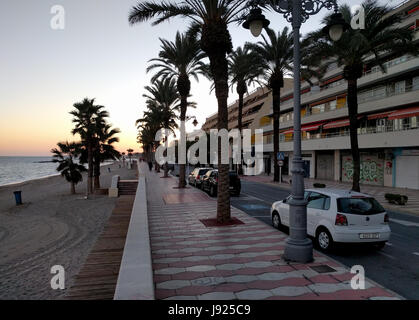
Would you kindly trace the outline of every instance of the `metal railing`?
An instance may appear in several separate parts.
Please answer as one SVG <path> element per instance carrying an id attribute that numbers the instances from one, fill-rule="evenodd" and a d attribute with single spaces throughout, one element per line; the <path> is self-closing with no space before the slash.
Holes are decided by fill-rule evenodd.
<path id="1" fill-rule="evenodd" d="M 358 135 L 372 134 L 376 134 L 390 132 L 398 132 L 410 130 L 419 130 L 419 123 L 415 124 L 417 125 L 407 124 L 402 125 L 399 127 L 394 126 L 396 125 L 382 126 L 358 128 Z M 349 136 L 350 133 L 349 128 L 345 128 L 343 131 L 331 133 L 325 133 L 325 132 L 313 134 L 305 135 L 302 136 L 302 140 L 311 140 L 331 138 Z M 287 136 L 280 134 L 280 142 L 293 142 L 293 136 Z"/>

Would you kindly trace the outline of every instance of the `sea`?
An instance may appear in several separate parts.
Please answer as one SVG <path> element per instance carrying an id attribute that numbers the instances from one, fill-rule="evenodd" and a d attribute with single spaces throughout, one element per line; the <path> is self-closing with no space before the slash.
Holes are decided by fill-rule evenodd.
<path id="1" fill-rule="evenodd" d="M 56 169 L 59 164 L 51 162 L 53 157 L 18 157 L 0 156 L 0 186 L 8 185 L 51 176 L 59 175 Z"/>
<path id="2" fill-rule="evenodd" d="M 0 156 L 0 186 L 17 183 L 24 182 L 30 180 L 42 178 L 55 175 L 59 175 L 56 169 L 58 165 L 57 163 L 52 163 L 52 157 L 18 157 Z"/>

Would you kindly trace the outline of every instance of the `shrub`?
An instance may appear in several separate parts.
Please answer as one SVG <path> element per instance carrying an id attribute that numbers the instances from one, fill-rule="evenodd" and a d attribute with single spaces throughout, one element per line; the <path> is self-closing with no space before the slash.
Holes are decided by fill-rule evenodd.
<path id="1" fill-rule="evenodd" d="M 385 195 L 385 199 L 390 203 L 393 204 L 404 205 L 407 203 L 408 199 L 409 198 L 405 195 L 397 194 L 386 193 Z"/>

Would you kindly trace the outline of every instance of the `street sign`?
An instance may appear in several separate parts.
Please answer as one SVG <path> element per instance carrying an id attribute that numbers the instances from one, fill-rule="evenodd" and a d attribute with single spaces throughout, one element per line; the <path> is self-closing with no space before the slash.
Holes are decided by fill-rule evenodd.
<path id="1" fill-rule="evenodd" d="M 277 160 L 281 160 L 281 161 L 285 160 L 285 153 L 283 152 L 278 152 L 277 156 Z"/>
<path id="2" fill-rule="evenodd" d="M 279 159 L 278 164 L 281 168 L 284 164 L 284 161 L 280 160 Z"/>

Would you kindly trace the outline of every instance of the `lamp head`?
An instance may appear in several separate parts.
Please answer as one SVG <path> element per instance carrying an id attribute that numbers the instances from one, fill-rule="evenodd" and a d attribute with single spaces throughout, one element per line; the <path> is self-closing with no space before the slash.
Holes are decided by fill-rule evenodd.
<path id="1" fill-rule="evenodd" d="M 266 19 L 264 15 L 262 14 L 262 10 L 259 8 L 255 7 L 250 10 L 250 12 L 242 26 L 246 29 L 250 29 L 251 32 L 254 37 L 258 37 L 261 33 L 263 28 L 269 27 L 270 21 Z"/>
<path id="2" fill-rule="evenodd" d="M 331 18 L 326 26 L 322 29 L 323 33 L 327 34 L 332 40 L 333 41 L 338 41 L 340 40 L 342 36 L 344 31 L 348 30 L 350 26 L 349 25 L 344 19 L 341 13 L 337 12 L 335 12 L 335 13 L 331 15 Z"/>

